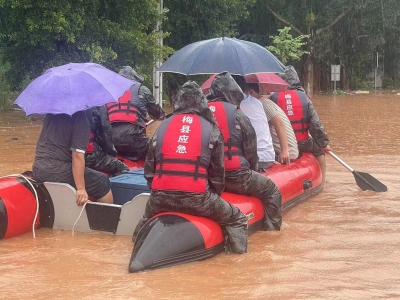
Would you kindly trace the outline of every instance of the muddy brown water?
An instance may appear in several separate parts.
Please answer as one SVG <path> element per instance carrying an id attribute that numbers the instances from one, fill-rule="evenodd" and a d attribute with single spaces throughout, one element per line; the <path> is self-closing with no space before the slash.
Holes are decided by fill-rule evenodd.
<path id="1" fill-rule="evenodd" d="M 356 170 L 369 173 L 388 186 L 387 193 L 364 192 L 359 189 L 352 174 L 331 157 L 327 157 L 327 184 L 322 192 L 285 212 L 283 226 L 281 232 L 257 232 L 250 237 L 248 253 L 243 255 L 222 254 L 204 261 L 134 274 L 129 274 L 127 270 L 132 247 L 131 237 L 118 237 L 99 233 L 85 234 L 45 229 L 38 230 L 34 240 L 31 233 L 7 240 L 0 241 L 0 299 L 244 299 L 400 299 L 400 170 L 399 135 L 400 96 L 371 94 L 350 96 L 314 96 L 313 101 L 330 137 L 332 150 Z M 35 147 L 41 125 L 41 120 L 26 121 L 22 112 L 0 113 L 0 176 L 31 170 Z M 154 123 L 149 130 L 154 130 L 158 123 Z"/>

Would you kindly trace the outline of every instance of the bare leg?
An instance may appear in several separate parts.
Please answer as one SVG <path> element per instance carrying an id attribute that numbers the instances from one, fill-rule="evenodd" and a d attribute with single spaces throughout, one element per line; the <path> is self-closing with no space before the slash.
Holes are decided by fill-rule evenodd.
<path id="1" fill-rule="evenodd" d="M 324 185 L 325 181 L 326 167 L 326 162 L 325 155 L 320 155 L 316 157 L 319 163 L 322 173 L 322 182 Z"/>
<path id="2" fill-rule="evenodd" d="M 110 189 L 108 193 L 103 197 L 99 199 L 98 198 L 98 202 L 106 203 L 111 204 L 113 204 L 113 197 L 111 189 Z"/>

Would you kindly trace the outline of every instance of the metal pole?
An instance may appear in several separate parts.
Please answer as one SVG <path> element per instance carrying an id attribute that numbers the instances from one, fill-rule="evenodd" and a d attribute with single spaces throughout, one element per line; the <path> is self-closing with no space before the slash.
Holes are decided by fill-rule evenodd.
<path id="1" fill-rule="evenodd" d="M 163 73 L 161 72 L 157 72 L 159 77 L 159 104 L 162 108 L 163 104 Z M 163 45 L 163 35 L 162 24 L 160 20 L 159 33 L 159 44 L 161 48 Z M 159 10 L 160 17 L 163 11 L 163 0 L 160 0 L 159 9 Z M 159 68 L 162 64 L 162 60 L 160 58 L 158 61 L 158 66 Z"/>
<path id="2" fill-rule="evenodd" d="M 156 71 L 161 65 L 162 63 L 160 59 L 156 57 L 155 62 L 153 69 L 153 94 L 155 98 L 157 104 L 159 104 L 162 108 L 162 73 Z M 158 7 L 159 18 L 156 25 L 155 32 L 157 33 L 158 37 L 158 43 L 160 47 L 163 45 L 163 40 L 161 26 L 161 16 L 163 9 L 163 0 L 160 0 Z"/>
<path id="3" fill-rule="evenodd" d="M 375 92 L 376 94 L 377 84 L 377 79 L 378 63 L 378 53 L 377 51 L 376 61 L 375 76 Z"/>
<path id="4" fill-rule="evenodd" d="M 336 85 L 336 66 L 335 64 L 333 68 L 334 82 L 334 88 L 333 95 L 336 95 L 337 94 Z"/>

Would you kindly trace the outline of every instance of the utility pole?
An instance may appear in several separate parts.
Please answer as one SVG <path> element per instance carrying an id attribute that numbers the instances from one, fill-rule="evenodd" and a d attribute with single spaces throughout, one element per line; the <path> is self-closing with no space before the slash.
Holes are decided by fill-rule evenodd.
<path id="1" fill-rule="evenodd" d="M 377 83 L 378 68 L 379 66 L 379 52 L 377 52 L 376 55 L 376 61 L 375 76 L 375 93 L 376 95 Z"/>
<path id="2" fill-rule="evenodd" d="M 162 90 L 163 92 L 162 83 L 162 77 L 163 77 L 161 72 L 159 72 L 155 71 L 161 66 L 162 62 L 158 57 L 156 57 L 154 66 L 153 71 L 153 94 L 155 98 L 157 104 L 159 104 L 162 108 Z M 158 10 L 159 18 L 156 25 L 155 32 L 157 33 L 158 37 L 158 43 L 160 47 L 163 45 L 163 35 L 161 17 L 163 10 L 163 0 L 160 0 L 159 4 L 158 5 Z"/>

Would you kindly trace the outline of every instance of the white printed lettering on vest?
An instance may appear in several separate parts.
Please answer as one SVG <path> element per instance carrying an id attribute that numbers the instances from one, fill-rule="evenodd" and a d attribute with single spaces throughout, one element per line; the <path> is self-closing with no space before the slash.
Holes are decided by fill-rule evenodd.
<path id="1" fill-rule="evenodd" d="M 188 125 L 183 125 L 180 131 L 182 133 L 190 133 L 190 126 Z"/>
<path id="2" fill-rule="evenodd" d="M 177 142 L 180 143 L 188 144 L 189 135 L 180 135 Z M 178 145 L 177 148 L 176 153 L 178 153 L 182 154 L 187 153 L 186 148 L 186 146 L 182 145 Z M 183 116 L 182 121 L 182 123 L 192 124 L 193 122 L 193 117 L 189 116 Z M 190 125 L 182 125 L 182 127 L 180 130 L 181 133 L 187 133 L 189 134 L 191 130 L 190 129 Z"/>
<path id="3" fill-rule="evenodd" d="M 178 145 L 177 148 L 176 153 L 180 153 L 182 154 L 186 153 L 186 146 L 182 145 Z"/>
<path id="4" fill-rule="evenodd" d="M 216 107 L 214 106 L 210 106 L 209 109 L 214 113 L 216 111 Z"/>
<path id="5" fill-rule="evenodd" d="M 188 140 L 189 136 L 183 135 L 184 136 L 179 136 L 178 141 L 178 142 L 183 143 L 188 143 Z"/>
<path id="6" fill-rule="evenodd" d="M 287 106 L 286 105 L 286 109 L 288 116 L 292 116 L 294 115 L 292 103 L 291 99 L 291 95 L 289 94 L 287 94 L 283 97 L 285 97 Z"/>
<path id="7" fill-rule="evenodd" d="M 190 116 L 184 116 L 182 120 L 182 123 L 186 123 L 191 124 L 193 123 L 193 118 Z"/>

